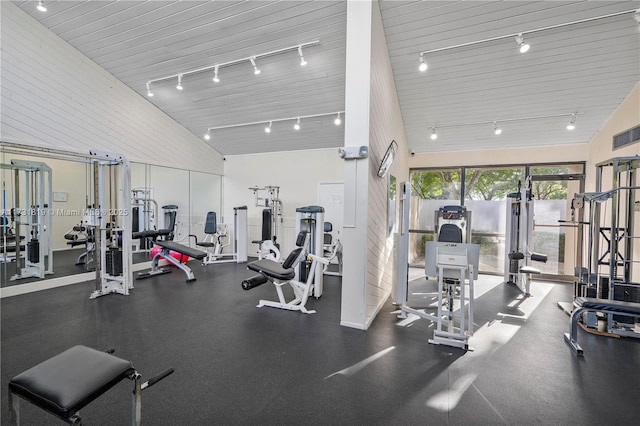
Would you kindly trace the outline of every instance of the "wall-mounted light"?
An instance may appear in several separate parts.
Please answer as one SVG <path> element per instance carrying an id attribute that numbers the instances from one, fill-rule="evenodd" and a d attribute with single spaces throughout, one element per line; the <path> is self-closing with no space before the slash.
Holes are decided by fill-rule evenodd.
<path id="1" fill-rule="evenodd" d="M 41 12 L 46 12 L 47 10 L 46 6 L 45 6 L 43 1 L 41 0 L 38 2 L 37 9 Z"/>
<path id="2" fill-rule="evenodd" d="M 183 90 L 182 80 L 184 75 L 180 74 L 178 76 L 178 82 L 176 86 L 176 89 L 179 90 Z"/>

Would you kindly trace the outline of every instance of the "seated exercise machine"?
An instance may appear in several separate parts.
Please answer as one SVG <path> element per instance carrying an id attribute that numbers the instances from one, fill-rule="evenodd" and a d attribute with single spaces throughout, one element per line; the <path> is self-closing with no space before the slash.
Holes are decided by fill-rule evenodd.
<path id="1" fill-rule="evenodd" d="M 542 273 L 539 269 L 531 266 L 531 261 L 547 263 L 547 255 L 532 252 L 534 223 L 534 204 L 531 181 L 528 177 L 527 182 L 523 187 L 518 181 L 518 191 L 507 196 L 507 220 L 505 234 L 505 274 L 504 278 L 506 283 L 515 284 L 526 296 L 530 296 L 530 286 L 532 279 L 532 275 Z"/>
<path id="2" fill-rule="evenodd" d="M 308 232 L 300 231 L 296 240 L 296 247 L 288 256 L 282 264 L 272 260 L 266 259 L 259 260 L 248 264 L 247 268 L 260 274 L 243 281 L 241 286 L 245 290 L 249 290 L 270 281 L 275 285 L 278 297 L 278 301 L 259 300 L 258 308 L 265 306 L 301 312 L 308 314 L 313 314 L 317 311 L 306 309 L 306 303 L 314 288 L 314 279 L 318 263 L 327 264 L 329 260 L 313 254 L 307 254 L 309 239 Z M 296 274 L 295 269 L 305 257 L 311 258 L 311 264 L 307 275 L 306 281 L 302 282 L 295 279 Z M 295 298 L 287 302 L 282 289 L 284 285 L 289 285 L 293 291 Z"/>
<path id="3" fill-rule="evenodd" d="M 256 207 L 266 207 L 262 212 L 261 240 L 252 240 L 252 244 L 258 244 L 259 247 L 257 253 L 259 260 L 263 259 L 280 260 L 280 255 L 279 245 L 277 241 L 279 224 L 282 222 L 282 203 L 279 197 L 279 186 L 266 186 L 262 188 L 256 187 L 248 188 L 253 191 Z M 266 191 L 266 196 L 260 197 L 260 191 Z"/>
<path id="4" fill-rule="evenodd" d="M 10 414 L 16 425 L 20 425 L 20 409 L 19 400 L 23 399 L 70 424 L 81 425 L 82 421 L 79 413 L 81 409 L 119 383 L 122 379 L 127 378 L 134 382 L 132 402 L 132 425 L 141 425 L 141 392 L 174 372 L 171 368 L 143 383 L 141 377 L 131 362 L 112 355 L 113 351 L 103 352 L 81 345 L 77 345 L 13 377 L 9 382 L 9 406 Z"/>
<path id="5" fill-rule="evenodd" d="M 578 356 L 583 356 L 583 350 L 577 342 L 578 324 L 583 313 L 590 312 L 600 312 L 608 314 L 613 314 L 631 317 L 637 321 L 640 317 L 640 303 L 627 302 L 623 301 L 582 297 L 578 297 L 573 301 L 574 309 L 571 314 L 570 327 L 570 333 L 565 333 L 564 337 L 565 341 Z"/>
<path id="6" fill-rule="evenodd" d="M 203 266 L 216 263 L 229 262 L 243 263 L 247 261 L 247 206 L 234 207 L 234 230 L 233 234 L 234 242 L 234 252 L 230 253 L 223 252 L 225 247 L 230 246 L 230 239 L 227 224 L 217 223 L 217 216 L 215 212 L 208 212 L 206 218 L 204 229 L 205 236 L 204 240 L 199 241 L 196 235 L 191 234 L 188 236 L 194 238 L 196 246 L 204 248 L 207 254 L 202 262 Z"/>
<path id="7" fill-rule="evenodd" d="M 342 262 L 343 248 L 339 238 L 334 238 L 332 234 L 333 230 L 333 226 L 331 222 L 324 222 L 323 249 L 323 255 L 329 262 L 329 264 L 325 265 L 322 272 L 326 275 L 342 276 L 343 260 Z M 336 259 L 338 266 L 338 271 L 332 271 L 329 269 L 332 260 Z"/>
<path id="8" fill-rule="evenodd" d="M 89 226 L 89 219 L 88 215 L 85 215 L 78 225 L 74 225 L 71 229 L 64 234 L 64 239 L 67 240 L 67 245 L 73 248 L 77 246 L 85 246 L 85 251 L 78 256 L 75 263 L 77 265 L 85 265 L 86 271 L 92 271 L 94 267 L 95 239 L 93 233 L 93 228 Z M 90 211 L 88 207 L 86 211 Z"/>
<path id="9" fill-rule="evenodd" d="M 437 276 L 437 308 L 418 308 L 410 306 L 408 277 L 409 223 L 411 186 L 409 182 L 403 182 L 399 188 L 399 207 L 400 213 L 399 232 L 396 238 L 397 243 L 396 254 L 396 274 L 394 284 L 394 302 L 400 306 L 398 317 L 404 319 L 409 313 L 436 323 L 433 337 L 428 343 L 439 344 L 468 349 L 468 340 L 473 334 L 473 315 L 474 281 L 478 276 L 479 253 L 480 249 L 478 244 L 461 243 L 464 236 L 470 240 L 470 233 L 454 223 L 437 222 L 446 214 L 450 221 L 454 221 L 453 212 L 457 215 L 456 221 L 467 226 L 470 215 L 463 206 L 448 206 L 436 211 L 436 234 L 441 241 L 427 242 L 425 246 L 425 276 L 430 277 Z"/>

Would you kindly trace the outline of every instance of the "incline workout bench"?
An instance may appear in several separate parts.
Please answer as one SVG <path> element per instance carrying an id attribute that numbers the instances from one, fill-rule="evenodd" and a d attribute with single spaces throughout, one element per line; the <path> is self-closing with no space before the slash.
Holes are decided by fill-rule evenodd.
<path id="1" fill-rule="evenodd" d="M 141 383 L 141 376 L 135 369 L 131 362 L 101 351 L 78 345 L 67 350 L 19 374 L 9 381 L 9 411 L 16 425 L 20 425 L 19 397 L 50 413 L 70 424 L 81 425 L 80 410 L 125 378 L 134 381 L 132 425 L 141 425 L 141 392 L 174 372 L 171 368 L 146 382 Z"/>
<path id="2" fill-rule="evenodd" d="M 582 313 L 586 311 L 597 311 L 599 312 L 630 316 L 640 316 L 640 303 L 636 303 L 613 300 L 609 300 L 593 298 L 579 297 L 574 300 L 574 309 L 572 313 L 570 321 L 571 326 L 570 333 L 565 333 L 564 338 L 567 343 L 578 356 L 583 356 L 583 350 L 577 342 L 577 338 L 578 322 Z"/>
<path id="3" fill-rule="evenodd" d="M 206 257 L 207 253 L 189 247 L 172 241 L 161 241 L 159 240 L 154 243 L 161 247 L 161 250 L 153 257 L 150 271 L 139 273 L 136 279 L 142 279 L 161 274 L 170 273 L 172 269 L 158 267 L 158 261 L 162 258 L 184 271 L 187 276 L 186 282 L 191 282 L 196 280 L 195 276 L 190 268 L 173 257 L 171 256 L 170 252 L 174 251 L 180 254 L 200 260 Z"/>

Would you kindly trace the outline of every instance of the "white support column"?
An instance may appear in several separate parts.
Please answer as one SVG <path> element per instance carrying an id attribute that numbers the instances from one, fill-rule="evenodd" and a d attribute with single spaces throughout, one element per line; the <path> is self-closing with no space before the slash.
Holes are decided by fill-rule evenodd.
<path id="1" fill-rule="evenodd" d="M 361 329 L 366 329 L 366 304 L 368 199 L 370 158 L 355 160 L 345 160 L 344 191 L 343 260 L 341 325 Z M 347 1 L 346 71 L 345 92 L 345 146 L 369 146 L 370 122 L 370 103 L 372 16 L 372 1 Z"/>

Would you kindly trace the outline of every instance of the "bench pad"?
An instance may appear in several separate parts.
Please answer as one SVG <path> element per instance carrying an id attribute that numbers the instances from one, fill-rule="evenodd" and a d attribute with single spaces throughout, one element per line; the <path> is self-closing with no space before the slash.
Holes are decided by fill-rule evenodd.
<path id="1" fill-rule="evenodd" d="M 195 259 L 202 259 L 206 257 L 207 253 L 172 241 L 155 241 L 155 244 L 167 249 L 186 255 Z"/>
<path id="2" fill-rule="evenodd" d="M 542 272 L 538 269 L 530 266 L 524 266 L 519 269 L 520 274 L 521 273 L 528 274 L 539 274 Z"/>
<path id="3" fill-rule="evenodd" d="M 293 268 L 287 269 L 283 268 L 281 264 L 272 260 L 264 259 L 247 264 L 247 268 L 264 274 L 264 275 L 280 280 L 292 280 L 295 276 L 295 272 Z"/>
<path id="4" fill-rule="evenodd" d="M 124 378 L 130 376 L 135 370 L 131 362 L 97 350 L 79 345 L 71 348 L 21 373 L 9 381 L 9 388 L 13 393 L 21 396 L 32 403 L 63 418 L 67 418 L 108 390 Z"/>
<path id="5" fill-rule="evenodd" d="M 593 298 L 579 297 L 575 299 L 574 303 L 577 307 L 587 309 L 618 313 L 624 313 L 636 315 L 640 315 L 640 303 L 629 302 L 613 300 L 608 300 Z"/>

